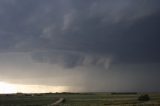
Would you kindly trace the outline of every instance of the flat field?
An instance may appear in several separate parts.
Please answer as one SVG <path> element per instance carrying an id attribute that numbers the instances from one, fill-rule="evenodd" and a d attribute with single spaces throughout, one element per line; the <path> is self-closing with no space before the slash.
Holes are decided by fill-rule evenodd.
<path id="1" fill-rule="evenodd" d="M 143 95 L 143 93 L 48 93 L 44 94 L 6 94 L 0 95 L 0 106 L 52 106 L 49 104 L 52 104 L 58 100 L 60 98 L 64 98 L 64 101 L 57 106 L 160 106 L 160 93 L 144 93 L 149 95 L 150 99 L 149 101 L 139 101 L 138 98 L 141 95 Z"/>

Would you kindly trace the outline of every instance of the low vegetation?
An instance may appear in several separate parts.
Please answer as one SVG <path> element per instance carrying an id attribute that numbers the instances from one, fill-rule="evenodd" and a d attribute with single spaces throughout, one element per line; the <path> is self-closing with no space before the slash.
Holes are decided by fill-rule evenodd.
<path id="1" fill-rule="evenodd" d="M 28 94 L 18 93 L 20 94 L 4 95 L 0 95 L 0 106 L 55 106 L 55 102 L 57 106 L 160 106 L 160 94 L 154 93 L 147 94 L 131 93 L 113 93 L 115 94 L 111 93 L 54 93 L 36 94 Z M 62 102 L 58 102 L 58 100 L 60 101 Z"/>
<path id="2" fill-rule="evenodd" d="M 138 98 L 139 101 L 149 101 L 150 99 L 149 95 L 145 94 L 146 95 L 140 95 Z"/>

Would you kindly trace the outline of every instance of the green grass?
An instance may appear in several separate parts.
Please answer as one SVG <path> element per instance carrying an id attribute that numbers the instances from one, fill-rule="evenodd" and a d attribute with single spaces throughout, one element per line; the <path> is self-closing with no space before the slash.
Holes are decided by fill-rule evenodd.
<path id="1" fill-rule="evenodd" d="M 0 106 L 46 106 L 54 102 L 59 98 L 65 98 L 65 102 L 60 104 L 60 106 L 144 106 L 151 106 L 151 104 L 158 104 L 154 106 L 160 106 L 160 94 L 155 93 L 150 93 L 149 95 L 151 99 L 149 102 L 141 102 L 137 100 L 138 98 L 141 94 L 129 94 L 131 95 L 125 94 L 115 94 L 113 95 L 109 93 L 91 93 L 83 94 L 85 93 L 79 94 L 68 94 L 65 93 L 61 94 L 47 94 L 38 96 L 36 95 L 32 96 L 28 96 L 20 95 L 22 96 L 14 95 L 7 96 L 5 95 L 0 95 Z"/>
<path id="2" fill-rule="evenodd" d="M 4 106 L 12 105 L 16 106 L 17 105 L 21 106 L 25 105 L 23 106 L 31 105 L 35 105 L 42 106 L 50 104 L 55 101 L 56 101 L 57 98 L 55 98 L 48 96 L 31 96 L 33 97 L 27 96 L 0 96 L 0 106 L 3 105 L 1 106 L 5 105 Z"/>

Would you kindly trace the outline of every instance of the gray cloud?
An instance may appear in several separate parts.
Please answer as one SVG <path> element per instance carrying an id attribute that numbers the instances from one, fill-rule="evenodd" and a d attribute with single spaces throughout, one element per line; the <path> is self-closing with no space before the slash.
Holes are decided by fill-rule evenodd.
<path id="1" fill-rule="evenodd" d="M 5 0 L 0 0 L 0 54 L 5 53 L 27 53 L 33 60 L 37 64 L 47 64 L 53 68 L 58 69 L 57 66 L 63 66 L 58 76 L 65 75 L 65 71 L 69 72 L 68 76 L 62 80 L 67 80 L 70 76 L 71 72 L 82 72 L 83 69 L 76 69 L 79 68 L 88 68 L 85 70 L 94 69 L 87 72 L 92 74 L 84 77 L 83 83 L 87 82 L 88 77 L 88 84 L 92 82 L 92 84 L 87 87 L 92 88 L 93 81 L 95 76 L 102 77 L 96 82 L 105 80 L 106 76 L 110 78 L 112 82 L 116 85 L 121 78 L 118 72 L 122 72 L 123 68 L 117 69 L 117 73 L 112 75 L 110 72 L 115 67 L 119 64 L 124 64 L 121 66 L 128 66 L 128 64 L 158 64 L 160 61 L 160 47 L 159 49 L 160 32 L 158 28 L 160 27 L 160 13 L 159 0 L 119 0 L 121 1 L 113 0 L 50 0 Z M 50 74 L 53 75 L 55 71 L 51 69 L 46 68 L 42 70 L 51 70 L 46 72 L 46 76 Z M 32 74 L 36 75 L 38 69 L 34 70 L 32 69 L 27 69 L 34 71 L 28 73 L 28 77 Z M 45 72 L 41 70 L 38 73 L 42 75 L 36 77 L 41 77 Z M 129 81 L 138 82 L 134 78 Z M 113 79 L 109 77 L 114 76 L 118 77 Z M 73 77 L 67 81 L 75 79 Z M 80 77 L 77 82 L 81 82 Z M 122 78 L 122 83 L 126 79 Z M 148 78 L 143 76 L 144 80 Z M 96 72 L 101 69 L 100 73 Z M 84 72 L 81 77 L 86 74 Z"/>
<path id="2" fill-rule="evenodd" d="M 34 53 L 38 51 L 44 51 L 48 56 L 42 58 L 51 58 L 56 57 L 56 59 L 49 60 L 64 64 L 70 67 L 82 64 L 87 57 L 83 55 L 79 55 L 80 53 L 87 54 L 91 55 L 93 61 L 92 63 L 98 64 L 94 61 L 99 61 L 104 55 L 104 61 L 107 56 L 112 54 L 116 61 L 128 62 L 159 62 L 160 59 L 158 54 L 160 53 L 159 46 L 159 38 L 158 36 L 160 32 L 157 28 L 159 27 L 159 6 L 157 5 L 159 1 L 135 1 L 131 0 L 113 1 L 107 1 L 103 0 L 99 1 L 88 1 L 84 3 L 83 1 L 75 1 L 71 0 L 65 1 L 64 0 L 58 1 L 50 1 L 52 0 L 44 1 L 22 1 L 16 0 L 4 1 L 2 0 L 1 3 L 0 35 L 1 41 L 1 46 L 0 44 L 1 51 L 15 51 L 19 52 L 24 51 L 33 52 L 33 55 L 37 55 L 36 58 L 40 55 L 34 54 Z M 57 53 L 59 54 L 52 53 L 53 50 L 58 52 L 61 51 L 70 51 L 66 53 Z M 95 58 L 94 55 L 98 55 L 99 59 Z M 73 54 L 72 51 L 77 53 Z"/>
<path id="3" fill-rule="evenodd" d="M 106 57 L 106 56 L 95 55 L 74 52 L 68 51 L 70 52 L 66 51 L 51 51 L 53 52 L 49 51 L 51 52 L 38 52 L 33 54 L 32 57 L 32 58 L 38 62 L 54 64 L 58 64 L 63 66 L 67 68 L 73 68 L 77 66 L 93 66 L 104 67 L 105 69 L 109 69 L 110 66 L 112 61 L 113 61 L 113 58 L 110 56 Z"/>

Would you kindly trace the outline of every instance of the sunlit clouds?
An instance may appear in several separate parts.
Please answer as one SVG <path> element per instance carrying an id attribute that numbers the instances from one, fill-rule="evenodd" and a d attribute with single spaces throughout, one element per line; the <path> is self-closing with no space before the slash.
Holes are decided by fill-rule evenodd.
<path id="1" fill-rule="evenodd" d="M 52 93 L 59 92 L 64 92 L 68 91 L 69 88 L 66 86 L 52 86 L 38 85 L 30 85 L 16 84 L 8 83 L 4 82 L 0 82 L 0 93 L 4 94 L 11 93 L 19 93 L 17 92 L 26 93 L 43 93 L 54 92 Z"/>

